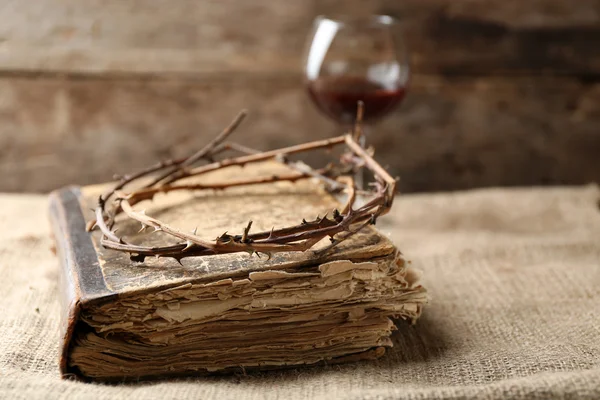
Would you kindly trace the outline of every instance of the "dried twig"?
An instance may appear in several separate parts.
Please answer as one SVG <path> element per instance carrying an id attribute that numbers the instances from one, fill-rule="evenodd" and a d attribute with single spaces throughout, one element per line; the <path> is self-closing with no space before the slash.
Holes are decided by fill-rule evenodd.
<path id="1" fill-rule="evenodd" d="M 328 236 L 333 243 L 318 253 L 326 251 L 360 231 L 390 209 L 394 197 L 396 181 L 356 141 L 357 137 L 350 134 L 328 139 L 315 141 L 276 150 L 261 152 L 233 143 L 224 142 L 247 115 L 244 110 L 235 120 L 204 148 L 186 158 L 168 161 L 152 166 L 133 175 L 122 177 L 117 185 L 99 197 L 95 212 L 96 220 L 88 222 L 88 228 L 98 227 L 102 233 L 101 243 L 106 248 L 129 253 L 133 261 L 144 261 L 146 256 L 171 257 L 179 261 L 185 257 L 242 252 L 253 254 L 293 251 L 306 251 Z M 318 178 L 329 191 L 346 191 L 348 196 L 346 203 L 340 210 L 334 210 L 331 216 L 326 216 L 310 221 L 303 220 L 297 225 L 275 230 L 251 233 L 252 220 L 248 222 L 241 235 L 224 234 L 213 240 L 202 237 L 195 231 L 188 233 L 133 208 L 136 203 L 145 200 L 151 200 L 156 194 L 182 190 L 223 190 L 237 186 L 262 184 L 283 181 L 295 181 L 308 178 Z M 274 158 L 289 165 L 296 172 L 260 178 L 251 178 L 210 184 L 188 183 L 175 184 L 180 180 L 233 166 L 241 166 Z M 164 246 L 146 246 L 129 243 L 114 230 L 115 216 L 123 214 L 141 224 L 142 230 L 150 228 L 178 239 L 180 243 Z M 350 168 L 337 168 L 330 166 L 315 170 L 303 162 L 289 162 L 288 155 L 335 147 L 345 145 L 349 151 L 339 161 Z M 353 209 L 357 192 L 351 174 L 364 166 L 375 176 L 374 189 L 368 192 L 372 198 L 358 209 Z M 216 156 L 228 150 L 237 151 L 243 155 L 215 161 Z M 363 108 L 359 104 L 359 114 L 353 135 L 360 135 L 360 123 Z M 133 190 L 125 190 L 125 186 L 138 184 Z M 194 165 L 202 161 L 210 163 L 198 166 Z M 339 171 L 345 171 L 350 175 L 340 175 Z"/>
<path id="2" fill-rule="evenodd" d="M 354 126 L 353 133 L 353 137 L 356 142 L 361 143 L 363 134 L 362 128 L 362 124 L 364 113 L 364 102 L 359 100 L 357 104 L 357 114 Z"/>
<path id="3" fill-rule="evenodd" d="M 157 184 L 163 180 L 169 178 L 165 183 L 167 184 L 186 175 L 185 167 L 192 165 L 196 162 L 208 156 L 210 157 L 217 146 L 221 144 L 241 123 L 247 114 L 247 110 L 242 110 L 230 124 L 216 137 L 203 148 L 191 156 L 187 158 L 165 173 L 160 175 L 146 187 L 150 187 Z"/>

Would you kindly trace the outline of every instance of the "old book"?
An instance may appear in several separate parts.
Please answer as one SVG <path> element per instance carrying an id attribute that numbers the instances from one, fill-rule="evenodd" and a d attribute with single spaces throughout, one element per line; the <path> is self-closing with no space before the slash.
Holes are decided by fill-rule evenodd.
<path id="1" fill-rule="evenodd" d="M 63 314 L 60 368 L 63 375 L 95 380 L 131 380 L 258 368 L 274 368 L 327 362 L 333 363 L 381 356 L 392 343 L 389 337 L 395 328 L 393 317 L 415 322 L 426 299 L 425 291 L 399 251 L 387 238 L 371 227 L 345 241 L 320 258 L 312 251 L 274 254 L 270 259 L 236 253 L 183 259 L 181 264 L 171 259 L 147 259 L 142 263 L 132 263 L 127 254 L 102 248 L 99 232 L 87 233 L 84 224 L 91 218 L 96 199 L 105 186 L 67 188 L 51 194 L 50 215 L 61 263 L 61 293 L 63 297 Z M 233 188 L 214 192 L 172 192 L 135 206 L 182 229 L 197 229 L 204 237 L 213 238 L 228 230 L 240 231 L 252 219 L 258 231 L 297 224 L 300 219 L 331 211 L 340 205 L 313 180 Z M 166 241 L 159 233 L 137 233 L 139 224 L 122 220 L 118 226 L 131 240 Z M 245 176 L 287 172 L 285 166 L 271 162 L 244 167 Z M 227 168 L 202 177 L 200 181 L 219 180 L 241 173 L 239 168 Z"/>

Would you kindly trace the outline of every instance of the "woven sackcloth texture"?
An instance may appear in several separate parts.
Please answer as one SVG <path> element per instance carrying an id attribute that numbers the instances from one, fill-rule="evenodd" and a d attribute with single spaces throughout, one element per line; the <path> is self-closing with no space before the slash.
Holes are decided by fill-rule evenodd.
<path id="1" fill-rule="evenodd" d="M 110 386 L 60 380 L 57 364 L 59 309 L 57 289 L 58 259 L 52 254 L 47 215 L 47 197 L 31 195 L 0 195 L 0 274 L 2 294 L 0 302 L 0 398 L 21 399 L 89 398 L 94 399 L 307 399 L 423 399 L 427 398 L 538 399 L 600 398 L 600 190 L 595 186 L 564 188 L 526 189 L 491 189 L 457 193 L 399 196 L 392 213 L 378 223 L 383 232 L 387 233 L 423 273 L 423 284 L 429 289 L 430 301 L 416 327 L 400 326 L 394 337 L 395 346 L 379 361 L 255 374 L 208 377 L 184 380 Z"/>

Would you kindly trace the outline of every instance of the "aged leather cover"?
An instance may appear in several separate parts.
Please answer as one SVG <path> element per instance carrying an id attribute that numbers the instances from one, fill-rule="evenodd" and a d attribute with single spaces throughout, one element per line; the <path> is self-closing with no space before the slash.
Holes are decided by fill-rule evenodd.
<path id="1" fill-rule="evenodd" d="M 55 241 L 55 246 L 61 265 L 59 277 L 60 298 L 62 311 L 60 327 L 61 347 L 59 363 L 61 374 L 65 377 L 70 375 L 67 365 L 69 347 L 82 307 L 88 306 L 95 301 L 109 301 L 118 294 L 108 289 L 105 283 L 97 253 L 95 249 L 90 236 L 85 229 L 85 221 L 80 206 L 81 192 L 79 187 L 68 187 L 51 194 L 49 215 Z"/>
<path id="2" fill-rule="evenodd" d="M 307 266 L 335 260 L 362 261 L 395 253 L 395 248 L 390 241 L 371 227 L 341 244 L 325 256 L 319 258 L 311 251 L 295 253 L 278 253 L 268 260 L 245 254 L 229 254 L 184 259 L 182 265 L 171 259 L 147 259 L 143 264 L 131 262 L 127 254 L 105 249 L 99 244 L 100 232 L 89 233 L 85 231 L 85 224 L 92 216 L 92 208 L 98 194 L 106 185 L 84 187 L 68 187 L 52 193 L 50 197 L 50 217 L 61 265 L 61 285 L 62 307 L 60 368 L 63 377 L 77 376 L 79 372 L 69 367 L 69 359 L 74 331 L 89 329 L 80 318 L 82 310 L 141 293 L 155 292 L 192 283 L 208 282 L 231 277 L 247 276 L 251 272 Z M 227 230 L 238 233 L 251 218 L 257 230 L 269 230 L 273 225 L 277 228 L 296 224 L 303 218 L 313 218 L 338 206 L 337 201 L 321 190 L 319 185 L 309 180 L 296 183 L 272 184 L 207 193 L 183 193 L 164 195 L 151 203 L 152 213 L 179 227 L 191 229 L 198 226 L 198 232 L 210 239 Z M 268 163 L 246 169 L 232 168 L 206 176 L 204 180 L 226 179 L 241 174 L 279 173 L 284 166 Z M 134 237 L 138 227 L 133 224 L 121 223 L 123 232 Z M 138 235 L 146 240 L 166 240 L 157 233 Z M 375 351 L 363 356 L 370 357 L 379 352 Z"/>

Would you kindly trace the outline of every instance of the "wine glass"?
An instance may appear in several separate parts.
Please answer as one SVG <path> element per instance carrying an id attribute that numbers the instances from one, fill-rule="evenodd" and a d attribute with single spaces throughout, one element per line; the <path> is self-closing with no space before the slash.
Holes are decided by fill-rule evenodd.
<path id="1" fill-rule="evenodd" d="M 355 122 L 358 102 L 362 101 L 364 105 L 363 123 L 371 124 L 381 119 L 392 111 L 404 99 L 409 77 L 409 64 L 399 22 L 393 17 L 385 15 L 376 16 L 331 18 L 322 16 L 316 18 L 306 46 L 304 61 L 304 74 L 305 84 L 311 99 L 322 113 L 344 126 L 349 126 Z"/>
<path id="2" fill-rule="evenodd" d="M 362 103 L 362 123 L 373 124 L 387 115 L 401 103 L 405 95 L 409 78 L 409 67 L 408 58 L 399 23 L 394 17 L 384 15 L 332 18 L 321 16 L 316 18 L 306 46 L 304 61 L 304 77 L 306 87 L 311 99 L 321 112 L 346 128 L 350 128 L 356 121 L 359 103 Z M 355 181 L 358 188 L 364 188 L 366 183 L 366 175 L 362 172 L 356 172 Z M 365 129 L 359 129 L 357 139 L 361 146 L 366 147 Z"/>

